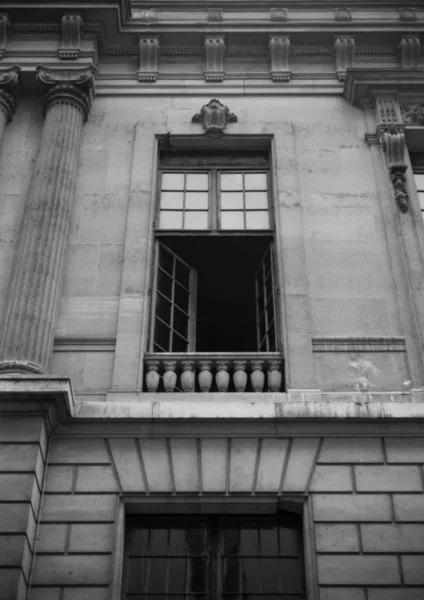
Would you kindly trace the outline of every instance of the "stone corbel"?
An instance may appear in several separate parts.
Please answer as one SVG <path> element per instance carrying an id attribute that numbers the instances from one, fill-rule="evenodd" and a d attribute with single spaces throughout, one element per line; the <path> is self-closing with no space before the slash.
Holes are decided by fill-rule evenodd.
<path id="1" fill-rule="evenodd" d="M 339 8 L 334 10 L 334 14 L 335 20 L 340 21 L 351 21 L 352 19 L 351 13 L 349 9 L 345 8 Z"/>
<path id="2" fill-rule="evenodd" d="M 217 82 L 223 81 L 225 73 L 224 68 L 225 39 L 223 35 L 206 35 L 204 45 L 206 57 L 206 65 L 204 75 L 206 81 Z"/>
<path id="3" fill-rule="evenodd" d="M 141 82 L 156 82 L 158 75 L 158 66 L 160 47 L 159 40 L 153 36 L 141 37 L 139 41 L 139 49 L 140 63 L 139 70 L 137 73 L 138 80 Z"/>
<path id="4" fill-rule="evenodd" d="M 402 68 L 409 69 L 414 68 L 418 68 L 419 64 L 420 49 L 421 47 L 420 41 L 418 37 L 404 37 L 400 39 L 399 48 L 399 61 Z"/>
<path id="5" fill-rule="evenodd" d="M 270 64 L 270 73 L 272 81 L 289 81 L 291 77 L 291 73 L 289 64 L 290 58 L 290 38 L 286 35 L 269 35 L 269 42 Z"/>
<path id="6" fill-rule="evenodd" d="M 17 65 L 9 68 L 0 70 L 0 111 L 5 114 L 7 122 L 11 122 L 12 116 L 16 109 L 16 97 L 12 92 L 17 87 L 18 83 L 20 69 Z"/>
<path id="7" fill-rule="evenodd" d="M 283 8 L 271 8 L 270 11 L 270 20 L 273 21 L 287 21 L 287 17 L 288 15 L 289 9 Z"/>
<path id="8" fill-rule="evenodd" d="M 403 125 L 396 124 L 391 124 L 386 130 L 381 133 L 380 142 L 383 150 L 387 157 L 388 166 L 394 191 L 395 199 L 398 208 L 404 213 L 408 212 L 409 206 L 409 199 L 405 175 L 407 167 L 404 161 L 406 145 L 405 136 L 405 129 Z"/>
<path id="9" fill-rule="evenodd" d="M 6 49 L 7 42 L 10 25 L 9 19 L 7 14 L 0 14 L 0 58 L 1 60 L 4 56 Z"/>
<path id="10" fill-rule="evenodd" d="M 82 26 L 83 28 L 83 22 L 80 15 L 71 15 L 67 14 L 62 17 L 61 23 L 62 31 L 62 43 L 61 47 L 58 51 L 58 55 L 61 60 L 74 60 L 78 59 L 80 53 Z"/>
<path id="11" fill-rule="evenodd" d="M 220 9 L 208 9 L 207 12 L 206 16 L 206 20 L 209 22 L 222 22 L 223 20 L 223 11 Z"/>
<path id="12" fill-rule="evenodd" d="M 347 68 L 352 68 L 354 64 L 355 48 L 355 41 L 352 37 L 344 35 L 337 35 L 334 39 L 333 49 L 334 53 L 334 60 L 337 77 L 340 81 L 344 81 Z"/>

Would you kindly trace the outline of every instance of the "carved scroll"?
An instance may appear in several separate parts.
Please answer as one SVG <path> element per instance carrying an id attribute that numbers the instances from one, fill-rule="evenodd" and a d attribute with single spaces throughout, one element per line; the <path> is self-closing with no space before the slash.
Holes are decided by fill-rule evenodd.
<path id="1" fill-rule="evenodd" d="M 290 55 L 290 40 L 289 36 L 279 35 L 273 35 L 269 37 L 270 66 L 270 74 L 273 81 L 289 81 L 291 77 L 291 73 L 289 65 Z"/>

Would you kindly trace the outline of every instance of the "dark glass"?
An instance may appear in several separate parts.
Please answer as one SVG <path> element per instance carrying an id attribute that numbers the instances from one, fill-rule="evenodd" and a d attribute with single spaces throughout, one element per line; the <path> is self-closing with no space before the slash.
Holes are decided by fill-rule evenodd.
<path id="1" fill-rule="evenodd" d="M 266 593 L 276 593 L 281 592 L 282 587 L 281 584 L 280 559 L 276 558 L 271 558 L 262 558 L 260 561 L 260 568 L 262 591 Z"/>
<path id="2" fill-rule="evenodd" d="M 149 556 L 166 556 L 168 553 L 168 538 L 169 530 L 163 528 L 159 529 L 153 528 L 149 530 Z"/>
<path id="3" fill-rule="evenodd" d="M 176 282 L 174 294 L 175 302 L 179 307 L 187 313 L 189 312 L 189 292 L 184 288 Z"/>
<path id="4" fill-rule="evenodd" d="M 223 573 L 222 586 L 224 592 L 231 592 L 235 593 L 239 592 L 240 569 L 239 560 L 238 558 L 223 558 Z"/>
<path id="5" fill-rule="evenodd" d="M 189 288 L 190 278 L 190 269 L 185 266 L 184 264 L 177 260 L 176 265 L 176 273 L 175 277 L 177 281 L 188 289 Z"/>
<path id="6" fill-rule="evenodd" d="M 240 530 L 225 529 L 222 531 L 223 551 L 223 555 L 238 555 L 240 551 Z"/>
<path id="7" fill-rule="evenodd" d="M 169 554 L 171 556 L 186 556 L 186 531 L 183 529 L 170 529 Z"/>
<path id="8" fill-rule="evenodd" d="M 206 558 L 190 558 L 189 561 L 189 590 L 193 592 L 205 592 L 207 589 L 207 570 L 206 568 L 207 562 Z"/>
<path id="9" fill-rule="evenodd" d="M 167 558 L 150 558 L 149 561 L 148 591 L 152 593 L 165 593 L 167 580 L 166 573 L 166 568 Z"/>
<path id="10" fill-rule="evenodd" d="M 250 529 L 241 529 L 241 548 L 240 553 L 244 556 L 259 556 L 259 546 L 258 544 L 259 540 L 258 529 L 248 528 Z"/>
<path id="11" fill-rule="evenodd" d="M 207 535 L 206 529 L 202 527 L 203 528 L 191 528 L 186 531 L 186 535 L 187 551 L 189 555 L 206 555 L 207 551 L 206 547 Z"/>
<path id="12" fill-rule="evenodd" d="M 170 351 L 177 352 L 187 352 L 188 348 L 188 340 L 181 337 L 178 333 L 174 331 L 173 337 L 172 350 Z"/>
<path id="13" fill-rule="evenodd" d="M 136 558 L 130 557 L 128 560 L 126 586 L 126 593 L 136 593 L 143 589 L 143 578 L 142 559 L 138 557 Z"/>
<path id="14" fill-rule="evenodd" d="M 280 527 L 279 531 L 280 533 L 280 554 L 283 556 L 291 556 L 296 557 L 299 555 L 298 540 L 298 532 L 296 529 L 285 527 Z"/>
<path id="15" fill-rule="evenodd" d="M 259 559 L 257 558 L 242 558 L 242 580 L 243 592 L 256 593 L 261 591 L 261 575 Z"/>
<path id="16" fill-rule="evenodd" d="M 175 305 L 174 310 L 174 316 L 173 327 L 182 337 L 187 338 L 188 336 L 188 316 L 184 313 L 177 307 Z"/>
<path id="17" fill-rule="evenodd" d="M 278 547 L 278 529 L 275 527 L 267 529 L 261 529 L 259 533 L 260 533 L 260 552 L 261 556 L 278 556 L 279 552 Z"/>
<path id="18" fill-rule="evenodd" d="M 172 298 L 172 278 L 159 268 L 157 272 L 157 289 L 166 297 L 170 299 Z"/>
<path id="19" fill-rule="evenodd" d="M 158 291 L 156 298 L 156 315 L 164 321 L 169 324 L 171 320 L 171 311 L 172 305 L 170 301 L 163 296 Z"/>
<path id="20" fill-rule="evenodd" d="M 275 324 L 273 320 L 269 327 L 268 332 L 268 347 L 269 345 L 268 351 L 273 352 L 271 351 L 276 351 L 276 347 Z"/>
<path id="21" fill-rule="evenodd" d="M 147 553 L 147 541 L 148 529 L 134 528 L 129 530 L 127 538 L 127 542 L 130 553 L 144 555 Z"/>
<path id="22" fill-rule="evenodd" d="M 301 586 L 301 567 L 299 559 L 283 558 L 281 561 L 281 574 L 283 590 L 283 593 L 299 593 L 302 591 Z"/>
<path id="23" fill-rule="evenodd" d="M 159 267 L 166 271 L 169 275 L 173 276 L 174 270 L 174 261 L 175 259 L 173 255 L 169 252 L 161 245 L 159 255 Z"/>
<path id="24" fill-rule="evenodd" d="M 169 576 L 168 591 L 178 593 L 185 592 L 186 588 L 186 558 L 169 558 Z"/>
<path id="25" fill-rule="evenodd" d="M 170 329 L 156 317 L 155 320 L 155 324 L 154 341 L 167 352 L 171 351 L 170 344 Z"/>

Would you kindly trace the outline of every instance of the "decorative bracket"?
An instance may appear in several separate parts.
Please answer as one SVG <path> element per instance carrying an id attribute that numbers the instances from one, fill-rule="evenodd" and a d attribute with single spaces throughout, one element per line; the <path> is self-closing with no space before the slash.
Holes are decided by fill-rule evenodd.
<path id="1" fill-rule="evenodd" d="M 223 11 L 220 9 L 208 9 L 207 12 L 206 20 L 209 22 L 222 22 L 223 20 Z"/>
<path id="2" fill-rule="evenodd" d="M 339 8 L 334 10 L 334 16 L 336 21 L 351 21 L 352 19 L 351 13 L 349 9 L 345 8 Z"/>
<path id="3" fill-rule="evenodd" d="M 419 64 L 420 50 L 421 46 L 420 41 L 418 37 L 405 37 L 400 40 L 399 47 L 399 60 L 401 67 L 406 69 L 411 68 L 418 68 Z"/>
<path id="4" fill-rule="evenodd" d="M 204 74 L 205 80 L 217 82 L 223 81 L 225 73 L 224 68 L 225 39 L 223 35 L 215 35 L 209 36 L 209 35 L 205 37 L 204 45 L 206 56 L 206 66 Z"/>
<path id="5" fill-rule="evenodd" d="M 337 76 L 340 81 L 344 81 L 346 74 L 346 69 L 353 67 L 355 52 L 355 41 L 352 37 L 344 36 L 335 36 L 333 47 L 335 67 Z"/>
<path id="6" fill-rule="evenodd" d="M 399 209 L 404 213 L 408 212 L 409 206 L 409 199 L 405 174 L 407 170 L 407 166 L 404 162 L 404 157 L 406 145 L 405 136 L 405 129 L 403 125 L 399 125 L 391 124 L 385 131 L 381 133 L 380 140 L 381 145 L 384 152 L 387 156 L 388 165 L 392 183 L 394 190 L 396 203 Z"/>
<path id="7" fill-rule="evenodd" d="M 3 58 L 6 50 L 7 41 L 8 37 L 8 33 L 10 28 L 10 24 L 9 19 L 7 14 L 0 14 L 0 59 Z"/>
<path id="8" fill-rule="evenodd" d="M 12 116 L 16 109 L 16 100 L 15 96 L 12 92 L 14 88 L 18 85 L 19 73 L 21 69 L 17 65 L 9 68 L 0 70 L 0 109 L 6 116 L 7 121 L 10 122 Z"/>
<path id="9" fill-rule="evenodd" d="M 213 138 L 218 138 L 222 137 L 228 123 L 238 122 L 237 116 L 229 111 L 229 108 L 216 99 L 212 99 L 207 105 L 203 105 L 200 112 L 196 114 L 192 117 L 192 122 L 197 123 L 202 123 L 206 136 Z"/>
<path id="10" fill-rule="evenodd" d="M 291 77 L 291 72 L 289 67 L 290 53 L 290 40 L 289 36 L 279 35 L 271 35 L 269 39 L 270 65 L 271 63 L 270 73 L 273 81 L 289 81 Z"/>
<path id="11" fill-rule="evenodd" d="M 140 66 L 137 74 L 139 82 L 156 82 L 158 75 L 158 63 L 160 47 L 158 39 L 155 37 L 140 37 L 139 44 Z"/>
<path id="12" fill-rule="evenodd" d="M 80 55 L 81 37 L 83 22 L 80 15 L 67 15 L 69 14 L 63 16 L 61 21 L 62 31 L 62 43 L 61 47 L 58 51 L 58 57 L 63 60 L 76 60 Z"/>
<path id="13" fill-rule="evenodd" d="M 279 22 L 283 21 L 287 21 L 287 17 L 289 10 L 285 8 L 271 8 L 270 11 L 270 20 L 273 21 L 279 21 Z"/>

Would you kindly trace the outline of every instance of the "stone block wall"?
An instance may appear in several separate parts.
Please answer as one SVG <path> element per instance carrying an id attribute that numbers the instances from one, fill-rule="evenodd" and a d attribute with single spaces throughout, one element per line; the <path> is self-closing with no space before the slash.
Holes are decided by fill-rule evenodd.
<path id="1" fill-rule="evenodd" d="M 390 437 L 374 437 L 293 438 L 263 439 L 260 460 L 257 456 L 258 440 L 254 438 L 231 439 L 231 456 L 228 462 L 229 474 L 225 476 L 225 467 L 204 471 L 204 481 L 213 486 L 218 502 L 221 486 L 231 485 L 224 498 L 245 491 L 255 478 L 258 491 L 271 495 L 297 493 L 307 494 L 311 499 L 314 537 L 305 542 L 314 546 L 320 600 L 346 600 L 421 599 L 424 594 L 424 438 Z M 145 496 L 146 491 L 169 494 L 174 489 L 173 497 L 184 497 L 188 492 L 191 502 L 196 483 L 195 439 L 162 439 L 110 437 L 106 439 L 56 435 L 52 441 L 36 547 L 36 557 L 32 577 L 31 600 L 81 600 L 107 600 L 113 567 L 122 540 L 116 538 L 116 523 L 119 492 Z M 201 441 L 202 465 L 225 462 L 222 452 L 228 445 L 228 440 L 219 438 Z M 256 475 L 250 465 L 259 465 Z"/>

